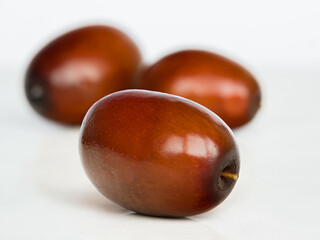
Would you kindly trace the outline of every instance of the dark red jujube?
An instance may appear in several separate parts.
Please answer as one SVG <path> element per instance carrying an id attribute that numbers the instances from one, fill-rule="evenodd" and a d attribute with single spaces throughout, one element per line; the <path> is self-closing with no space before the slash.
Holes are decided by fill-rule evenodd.
<path id="1" fill-rule="evenodd" d="M 91 107 L 86 116 L 81 127 L 80 144 L 80 150 L 83 166 L 90 180 L 101 193 L 114 202 L 134 212 L 157 216 L 183 217 L 202 213 L 213 208 L 222 202 L 229 194 L 233 188 L 239 172 L 239 157 L 237 147 L 230 129 L 219 117 L 206 108 L 190 100 L 169 94 L 143 90 L 127 90 L 111 94 L 100 100 Z"/>
<path id="2" fill-rule="evenodd" d="M 135 44 L 122 32 L 114 28 L 106 26 L 89 26 L 74 30 L 63 35 L 53 41 L 43 48 L 35 57 L 32 61 L 27 71 L 25 82 L 25 88 L 27 97 L 30 103 L 35 110 L 42 115 L 50 119 L 67 124 L 81 124 L 85 114 L 92 104 L 109 93 L 129 88 L 140 64 L 141 60 L 139 51 Z"/>
<path id="3" fill-rule="evenodd" d="M 240 65 L 222 56 L 207 51 L 191 50 L 185 50 L 168 55 L 146 69 L 144 74 L 138 83 L 137 87 L 143 89 L 158 91 L 178 95 L 190 99 L 199 103 L 213 111 L 225 121 L 232 129 L 243 125 L 250 121 L 256 113 L 259 107 L 261 99 L 260 87 L 252 74 Z"/>

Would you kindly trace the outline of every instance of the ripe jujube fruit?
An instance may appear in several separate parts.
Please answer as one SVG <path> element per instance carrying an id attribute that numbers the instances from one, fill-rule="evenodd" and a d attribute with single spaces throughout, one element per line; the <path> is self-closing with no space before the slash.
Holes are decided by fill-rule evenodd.
<path id="1" fill-rule="evenodd" d="M 111 94 L 101 99 L 90 108 L 81 126 L 80 143 L 80 152 L 84 168 L 89 178 L 98 190 L 105 196 L 114 202 L 132 211 L 143 214 L 157 216 L 183 217 L 202 213 L 211 209 L 218 205 L 229 195 L 235 184 L 239 171 L 239 157 L 238 150 L 231 131 L 227 125 L 215 114 L 206 108 L 190 100 L 169 94 L 144 90 L 126 90 Z"/>
<path id="2" fill-rule="evenodd" d="M 224 57 L 210 52 L 197 50 L 185 50 L 168 55 L 146 69 L 144 74 L 138 83 L 137 87 L 143 89 L 158 91 L 178 95 L 190 99 L 199 103 L 213 111 L 225 121 L 232 129 L 243 125 L 252 119 L 259 107 L 261 99 L 261 94 L 259 86 L 253 75 L 240 65 Z"/>
<path id="3" fill-rule="evenodd" d="M 50 119 L 67 124 L 80 124 L 85 114 L 92 104 L 109 93 L 129 88 L 141 61 L 139 50 L 129 37 L 122 32 L 114 28 L 106 26 L 88 26 L 71 31 L 57 38 L 42 49 L 33 59 L 27 71 L 25 82 L 25 89 L 27 97 L 30 103 L 35 110 L 42 115 Z"/>

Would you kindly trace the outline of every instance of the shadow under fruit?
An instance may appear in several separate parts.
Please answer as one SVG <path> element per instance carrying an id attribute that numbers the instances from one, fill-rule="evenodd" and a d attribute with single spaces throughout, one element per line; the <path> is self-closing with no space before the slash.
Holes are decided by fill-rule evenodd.
<path id="1" fill-rule="evenodd" d="M 101 99 L 90 108 L 82 124 L 80 136 L 80 150 L 83 166 L 88 176 L 97 189 L 105 196 L 114 202 L 130 210 L 138 213 L 156 216 L 183 217 L 202 213 L 213 208 L 222 202 L 229 194 L 233 188 L 237 179 L 239 171 L 239 156 L 237 147 L 230 129 L 221 119 L 208 109 L 190 100 L 169 94 L 144 90 L 126 90 L 111 94 Z"/>
<path id="2" fill-rule="evenodd" d="M 53 41 L 43 48 L 35 57 L 28 68 L 25 80 L 25 89 L 27 97 L 30 103 L 35 110 L 42 115 L 50 119 L 67 124 L 80 124 L 85 114 L 92 104 L 109 93 L 129 88 L 139 66 L 141 61 L 141 57 L 138 49 L 134 43 L 122 32 L 114 28 L 106 26 L 89 26 L 74 30 L 63 35 Z"/>

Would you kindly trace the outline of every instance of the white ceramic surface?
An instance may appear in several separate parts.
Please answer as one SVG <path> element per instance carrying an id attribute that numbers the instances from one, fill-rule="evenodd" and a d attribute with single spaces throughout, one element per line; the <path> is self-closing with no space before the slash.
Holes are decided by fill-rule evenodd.
<path id="1" fill-rule="evenodd" d="M 320 97 L 318 93 L 320 72 L 297 71 L 263 72 L 258 73 L 263 89 L 263 103 L 260 111 L 254 121 L 235 132 L 241 155 L 241 172 L 239 180 L 233 192 L 220 206 L 210 212 L 187 219 L 170 219 L 141 216 L 124 210 L 101 196 L 93 187 L 85 175 L 80 162 L 78 151 L 78 141 L 79 127 L 69 128 L 45 120 L 32 111 L 24 98 L 22 86 L 22 74 L 15 72 L 2 70 L 0 76 L 4 81 L 0 81 L 0 144 L 1 148 L 0 169 L 0 239 L 75 239 L 79 240 L 84 239 L 212 239 L 320 239 L 320 234 L 318 229 L 320 222 L 320 183 L 318 179 L 320 164 L 319 152 L 320 120 Z"/>

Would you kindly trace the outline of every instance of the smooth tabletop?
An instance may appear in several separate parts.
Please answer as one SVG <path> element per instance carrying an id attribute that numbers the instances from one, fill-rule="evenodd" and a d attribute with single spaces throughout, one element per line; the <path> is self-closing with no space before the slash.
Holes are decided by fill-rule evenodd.
<path id="1" fill-rule="evenodd" d="M 320 181 L 318 180 L 320 164 L 319 150 L 320 120 L 319 71 L 290 69 L 284 70 L 257 70 L 257 78 L 261 82 L 263 102 L 260 111 L 251 123 L 235 131 L 235 135 L 240 149 L 241 161 L 240 177 L 232 193 L 221 205 L 207 213 L 188 218 L 171 219 L 150 217 L 138 215 L 121 208 L 103 197 L 92 185 L 86 176 L 81 165 L 78 148 L 79 134 L 79 127 L 69 127 L 56 124 L 40 117 L 28 105 L 23 90 L 23 76 L 17 71 L 0 68 L 0 230 L 0 239 L 65 239 L 89 240 L 112 239 L 217 239 L 235 239 L 239 240 L 258 239 L 320 239 Z"/>

